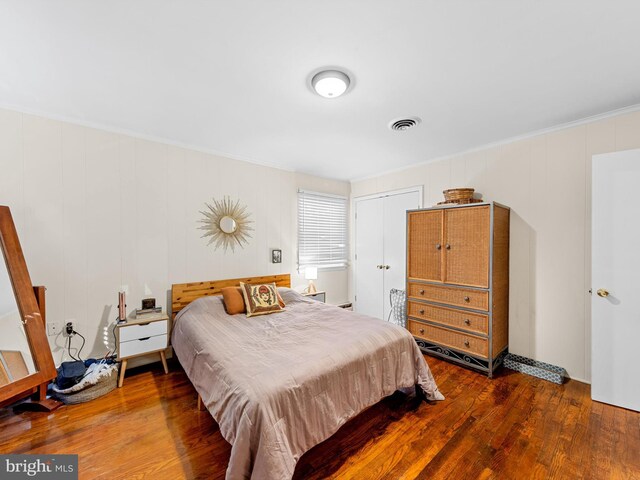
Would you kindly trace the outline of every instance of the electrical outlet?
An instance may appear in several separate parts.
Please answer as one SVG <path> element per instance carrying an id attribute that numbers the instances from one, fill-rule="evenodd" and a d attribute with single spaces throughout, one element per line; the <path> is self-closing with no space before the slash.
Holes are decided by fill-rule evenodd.
<path id="1" fill-rule="evenodd" d="M 73 320 L 69 320 L 71 321 L 67 321 L 65 328 L 65 332 L 67 336 L 70 336 L 73 332 L 74 328 L 73 327 Z"/>
<path id="2" fill-rule="evenodd" d="M 47 330 L 48 336 L 57 336 L 61 331 L 62 324 L 59 322 L 47 322 Z"/>

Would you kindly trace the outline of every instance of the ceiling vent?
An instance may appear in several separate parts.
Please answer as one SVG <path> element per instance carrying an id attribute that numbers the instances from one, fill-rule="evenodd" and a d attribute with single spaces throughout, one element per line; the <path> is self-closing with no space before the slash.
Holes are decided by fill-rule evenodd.
<path id="1" fill-rule="evenodd" d="M 400 119 L 390 122 L 389 128 L 394 131 L 405 131 L 414 127 L 418 125 L 421 121 L 421 119 L 417 117 L 411 117 L 409 118 Z"/>

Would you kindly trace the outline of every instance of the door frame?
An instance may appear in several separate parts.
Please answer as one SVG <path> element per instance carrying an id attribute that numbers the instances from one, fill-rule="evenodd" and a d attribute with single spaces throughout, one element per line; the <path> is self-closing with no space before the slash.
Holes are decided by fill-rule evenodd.
<path id="1" fill-rule="evenodd" d="M 350 230 L 353 236 L 350 240 L 350 263 L 353 267 L 351 270 L 351 278 L 350 285 L 352 302 L 353 302 L 355 311 L 357 302 L 355 296 L 357 279 L 356 256 L 357 226 L 356 222 L 357 206 L 357 202 L 416 192 L 419 194 L 419 206 L 416 208 L 423 208 L 424 200 L 424 185 L 417 185 L 410 187 L 374 193 L 360 196 L 351 196 L 350 209 L 350 223 L 352 227 Z"/>

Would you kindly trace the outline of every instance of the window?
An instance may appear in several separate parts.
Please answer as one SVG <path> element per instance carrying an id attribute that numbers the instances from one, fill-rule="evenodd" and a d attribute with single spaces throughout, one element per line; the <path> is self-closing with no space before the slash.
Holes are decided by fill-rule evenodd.
<path id="1" fill-rule="evenodd" d="M 298 265 L 299 271 L 303 271 L 308 266 L 314 266 L 320 269 L 339 268 L 346 268 L 348 253 L 347 220 L 347 197 L 304 191 L 298 191 Z"/>

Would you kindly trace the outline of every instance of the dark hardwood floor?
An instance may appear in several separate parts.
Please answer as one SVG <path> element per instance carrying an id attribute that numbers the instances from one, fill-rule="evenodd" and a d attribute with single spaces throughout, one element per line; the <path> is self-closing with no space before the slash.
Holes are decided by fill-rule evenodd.
<path id="1" fill-rule="evenodd" d="M 640 414 L 591 401 L 588 385 L 573 381 L 560 386 L 503 369 L 494 380 L 433 358 L 427 358 L 446 401 L 430 404 L 398 392 L 372 407 L 351 421 L 331 438 L 305 454 L 298 463 L 295 479 L 389 479 L 558 478 L 577 479 L 640 478 Z M 33 413 L 14 414 L 11 410 L 0 410 L 0 453 L 79 453 L 80 479 L 177 479 L 182 478 L 223 479 L 230 451 L 209 413 L 196 410 L 196 396 L 189 380 L 175 362 L 169 375 L 163 375 L 159 364 L 128 372 L 124 387 L 90 403 L 63 407 L 51 414 Z"/>

